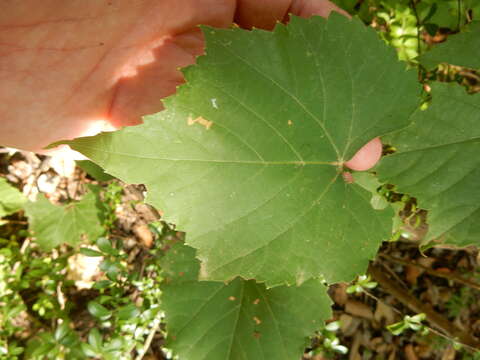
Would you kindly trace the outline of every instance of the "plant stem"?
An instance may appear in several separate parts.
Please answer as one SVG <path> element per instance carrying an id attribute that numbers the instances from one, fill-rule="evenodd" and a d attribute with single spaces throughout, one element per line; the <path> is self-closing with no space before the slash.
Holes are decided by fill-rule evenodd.
<path id="1" fill-rule="evenodd" d="M 150 347 L 151 343 L 152 342 L 155 335 L 159 329 L 161 323 L 160 316 L 159 316 L 153 321 L 155 321 L 155 325 L 154 326 L 151 330 L 146 340 L 141 353 L 136 356 L 135 360 L 142 360 L 144 356 Z"/>
<path id="2" fill-rule="evenodd" d="M 388 277 L 385 273 L 382 268 L 375 264 L 370 264 L 369 269 L 369 273 L 379 284 L 383 290 L 396 298 L 396 299 L 416 313 L 425 313 L 427 319 L 432 325 L 450 336 L 454 341 L 458 342 L 467 347 L 478 351 L 480 348 L 480 342 L 469 333 L 458 328 L 448 320 L 434 310 L 431 305 L 423 303 L 409 293 L 399 288 L 395 281 Z"/>
<path id="3" fill-rule="evenodd" d="M 454 273 L 447 273 L 439 272 L 435 270 L 422 265 L 394 257 L 384 254 L 379 254 L 379 256 L 390 262 L 392 262 L 407 266 L 411 265 L 420 268 L 429 274 L 438 277 L 444 278 L 467 286 L 480 291 L 480 284 L 473 281 L 460 276 Z"/>

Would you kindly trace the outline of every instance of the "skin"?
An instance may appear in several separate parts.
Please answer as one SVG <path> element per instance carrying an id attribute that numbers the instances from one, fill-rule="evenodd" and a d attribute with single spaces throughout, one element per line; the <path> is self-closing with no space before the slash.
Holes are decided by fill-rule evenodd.
<path id="1" fill-rule="evenodd" d="M 360 171 L 368 170 L 374 166 L 380 160 L 382 153 L 382 144 L 380 138 L 375 138 L 362 147 L 349 161 L 345 162 L 344 165 L 353 170 Z"/>
<path id="2" fill-rule="evenodd" d="M 53 142 L 120 128 L 141 123 L 141 116 L 162 110 L 160 98 L 173 94 L 176 88 L 184 80 L 178 68 L 194 63 L 196 56 L 202 54 L 204 45 L 197 24 L 204 24 L 217 27 L 228 27 L 234 22 L 245 28 L 272 29 L 277 21 L 287 21 L 290 13 L 306 17 L 313 15 L 327 16 L 333 10 L 343 12 L 326 0 L 68 0 L 4 0 L 0 14 L 0 144 L 10 147 L 45 153 L 44 147 Z M 355 170 L 364 170 L 377 162 L 381 153 L 376 146 L 364 150 L 360 164 L 354 158 L 345 164 Z M 72 150 L 63 148 L 53 151 L 71 157 L 79 157 Z"/>

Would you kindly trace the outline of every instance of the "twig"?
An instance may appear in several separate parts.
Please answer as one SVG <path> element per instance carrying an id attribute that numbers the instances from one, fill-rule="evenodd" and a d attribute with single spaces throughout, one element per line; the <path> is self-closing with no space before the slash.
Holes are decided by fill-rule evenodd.
<path id="1" fill-rule="evenodd" d="M 161 321 L 159 317 L 158 317 L 154 319 L 155 323 L 148 336 L 143 347 L 141 352 L 139 353 L 135 359 L 136 360 L 142 360 L 144 356 L 150 347 L 151 344 L 155 335 L 159 329 L 160 327 Z"/>
<path id="2" fill-rule="evenodd" d="M 20 249 L 20 254 L 22 254 L 23 255 L 30 244 L 31 239 L 28 236 L 24 241 Z M 20 265 L 21 261 L 19 259 L 14 265 L 12 269 L 12 273 L 16 273 L 17 270 Z"/>
<path id="3" fill-rule="evenodd" d="M 390 275 L 405 289 L 408 289 L 408 287 L 405 283 L 390 267 L 387 263 L 383 262 L 379 262 L 380 265 L 385 268 Z"/>
<path id="4" fill-rule="evenodd" d="M 16 224 L 25 225 L 29 223 L 27 221 L 19 220 L 13 220 L 7 219 L 6 221 L 11 224 Z"/>
<path id="5" fill-rule="evenodd" d="M 464 332 L 434 310 L 430 304 L 423 303 L 409 293 L 399 288 L 395 281 L 386 276 L 382 268 L 374 264 L 370 264 L 369 269 L 370 275 L 379 283 L 383 290 L 396 298 L 396 299 L 416 313 L 424 313 L 427 319 L 433 326 L 446 334 L 459 343 L 473 350 L 480 350 L 480 345 L 479 341 L 467 332 Z"/>
<path id="6" fill-rule="evenodd" d="M 380 254 L 380 256 L 388 261 L 396 263 L 407 266 L 411 265 L 420 268 L 429 274 L 438 277 L 444 278 L 467 286 L 480 291 L 480 284 L 473 281 L 460 276 L 454 273 L 446 273 L 440 272 L 417 263 L 410 262 L 405 260 L 394 257 L 384 254 Z"/>
<path id="7" fill-rule="evenodd" d="M 396 313 L 402 317 L 404 317 L 404 314 L 399 310 L 390 304 L 375 296 L 365 289 L 363 289 L 363 292 L 369 297 L 375 300 L 377 303 L 381 303 L 393 310 Z M 425 325 L 425 329 L 426 328 L 431 332 L 450 341 L 455 341 L 455 340 L 441 332 L 427 325 Z M 472 350 L 476 351 L 476 349 L 465 346 Z"/>
<path id="8" fill-rule="evenodd" d="M 63 310 L 65 309 L 66 300 L 64 295 L 62 291 L 62 282 L 59 282 L 57 285 L 56 292 L 57 290 L 57 300 L 60 306 L 60 309 Z"/>
<path id="9" fill-rule="evenodd" d="M 24 254 L 26 250 L 30 244 L 31 240 L 31 238 L 27 237 L 22 244 L 22 245 L 20 249 L 20 253 L 23 254 Z"/>

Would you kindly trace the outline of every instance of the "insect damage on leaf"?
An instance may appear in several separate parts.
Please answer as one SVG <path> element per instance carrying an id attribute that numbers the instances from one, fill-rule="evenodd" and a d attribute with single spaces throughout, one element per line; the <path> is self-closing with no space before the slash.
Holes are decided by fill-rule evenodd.
<path id="1" fill-rule="evenodd" d="M 376 168 L 381 180 L 396 185 L 399 192 L 410 194 L 417 199 L 418 206 L 428 211 L 427 221 L 429 225 L 426 241 L 439 240 L 459 246 L 479 244 L 480 232 L 480 188 L 479 184 L 480 166 L 480 125 L 480 94 L 471 95 L 455 84 L 437 83 L 432 85 L 432 102 L 428 109 L 416 111 L 412 117 L 412 125 L 392 135 L 388 141 L 396 147 L 396 152 L 385 157 Z"/>
<path id="2" fill-rule="evenodd" d="M 213 121 L 211 121 L 207 120 L 200 116 L 194 119 L 190 116 L 189 116 L 187 120 L 187 122 L 189 126 L 193 125 L 197 123 L 203 126 L 208 130 L 210 129 L 213 124 Z"/>

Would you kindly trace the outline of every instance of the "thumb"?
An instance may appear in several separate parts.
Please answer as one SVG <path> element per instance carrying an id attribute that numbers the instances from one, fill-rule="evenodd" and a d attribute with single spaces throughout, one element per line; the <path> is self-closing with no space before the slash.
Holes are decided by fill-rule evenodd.
<path id="1" fill-rule="evenodd" d="M 348 17 L 349 15 L 334 4 L 327 0 L 241 0 L 237 0 L 237 6 L 235 14 L 235 22 L 241 27 L 249 29 L 253 27 L 269 30 L 273 28 L 278 21 L 287 21 L 290 13 L 298 16 L 307 17 L 314 15 L 319 15 L 327 18 L 331 11 L 336 11 Z"/>

